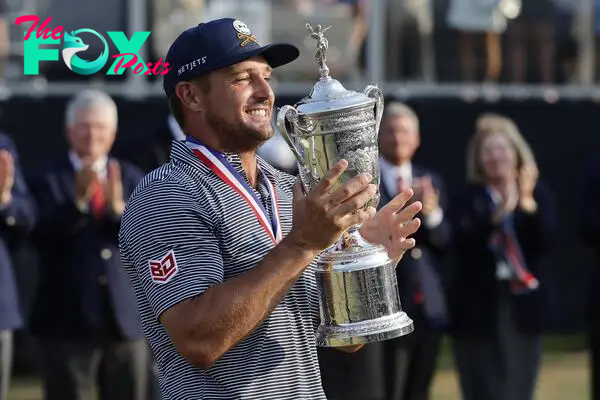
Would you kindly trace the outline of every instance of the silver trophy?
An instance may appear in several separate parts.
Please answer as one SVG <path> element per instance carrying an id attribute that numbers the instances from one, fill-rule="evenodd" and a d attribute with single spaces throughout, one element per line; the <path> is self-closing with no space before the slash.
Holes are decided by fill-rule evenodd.
<path id="1" fill-rule="evenodd" d="M 374 86 L 367 86 L 363 93 L 346 90 L 341 83 L 330 76 L 326 61 L 328 42 L 324 35 L 325 30 L 319 24 L 315 28 L 307 24 L 311 37 L 317 40 L 316 62 L 319 66 L 320 77 L 309 96 L 301 100 L 296 106 L 285 105 L 279 109 L 277 117 L 278 128 L 298 161 L 299 172 L 305 193 L 310 192 L 335 163 L 343 158 L 350 164 L 336 185 L 342 184 L 360 173 L 370 173 L 374 178 L 374 184 L 379 185 L 378 134 L 384 103 L 382 91 Z M 320 298 L 320 325 L 317 332 L 317 345 L 324 347 L 343 346 L 381 341 L 405 335 L 413 331 L 413 321 L 402 311 L 396 275 L 396 262 L 390 258 L 384 246 L 368 243 L 359 233 L 360 226 L 354 226 L 343 234 L 335 245 L 321 253 L 317 260 L 316 277 Z M 365 207 L 378 205 L 379 198 L 377 194 Z"/>

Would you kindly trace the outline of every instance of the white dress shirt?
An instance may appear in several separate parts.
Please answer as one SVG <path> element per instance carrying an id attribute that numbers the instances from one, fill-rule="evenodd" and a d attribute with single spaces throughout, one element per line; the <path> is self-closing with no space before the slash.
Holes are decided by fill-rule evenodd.
<path id="1" fill-rule="evenodd" d="M 411 163 L 405 163 L 399 166 L 391 163 L 382 157 L 380 157 L 381 180 L 387 191 L 392 197 L 398 194 L 397 183 L 398 178 L 401 177 L 408 186 L 412 186 L 413 177 L 412 174 L 412 167 Z"/>
<path id="2" fill-rule="evenodd" d="M 408 187 L 412 187 L 413 181 L 412 164 L 409 162 L 399 166 L 391 163 L 382 157 L 380 157 L 381 182 L 392 197 L 398 195 L 397 181 L 400 176 L 406 183 Z M 439 207 L 430 214 L 431 215 L 425 217 L 423 223 L 429 228 L 435 228 L 442 222 L 444 217 L 442 209 Z"/>
<path id="3" fill-rule="evenodd" d="M 104 156 L 98 159 L 92 164 L 92 168 L 98 175 L 101 181 L 106 180 L 107 173 L 107 169 L 108 157 Z M 75 171 L 78 172 L 83 169 L 83 164 L 80 158 L 75 151 L 71 150 L 68 154 L 69 159 Z M 89 204 L 80 202 L 77 202 L 76 206 L 81 212 L 85 213 L 89 211 Z"/>

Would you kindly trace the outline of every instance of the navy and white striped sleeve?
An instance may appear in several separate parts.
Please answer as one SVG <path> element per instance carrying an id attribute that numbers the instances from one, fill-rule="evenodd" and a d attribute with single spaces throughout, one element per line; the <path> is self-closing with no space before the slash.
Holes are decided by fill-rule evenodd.
<path id="1" fill-rule="evenodd" d="M 210 219 L 203 215 L 201 210 L 192 206 L 196 203 L 188 191 L 175 181 L 155 181 L 137 192 L 129 199 L 127 208 L 122 221 L 120 239 L 125 268 L 131 268 L 130 275 L 134 280 L 138 280 L 134 286 L 143 288 L 144 293 L 157 319 L 165 311 L 183 300 L 200 295 L 209 288 L 223 281 L 223 263 L 217 239 L 213 232 Z"/>

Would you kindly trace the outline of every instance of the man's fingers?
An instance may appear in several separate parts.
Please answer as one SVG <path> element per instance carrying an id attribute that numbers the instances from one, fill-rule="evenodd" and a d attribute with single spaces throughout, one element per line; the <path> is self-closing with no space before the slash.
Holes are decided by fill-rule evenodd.
<path id="1" fill-rule="evenodd" d="M 93 168 L 93 158 L 90 156 L 85 156 L 81 158 L 81 169 L 77 174 L 79 178 L 83 184 L 88 184 L 96 177 L 96 173 Z"/>
<path id="2" fill-rule="evenodd" d="M 6 150 L 2 150 L 1 152 L 2 156 L 6 161 L 7 163 L 12 164 L 14 160 L 13 161 L 13 157 L 11 153 L 12 152 L 10 152 Z"/>
<path id="3" fill-rule="evenodd" d="M 9 152 L 5 150 L 0 150 L 0 190 L 2 190 L 8 179 L 9 175 L 9 163 L 8 158 Z"/>
<path id="4" fill-rule="evenodd" d="M 430 176 L 423 176 L 420 181 L 423 188 L 426 189 L 432 189 L 433 187 L 433 185 L 432 180 Z"/>
<path id="5" fill-rule="evenodd" d="M 114 159 L 110 159 L 108 163 L 108 168 L 115 172 L 119 172 L 120 170 L 120 165 L 118 161 Z"/>
<path id="6" fill-rule="evenodd" d="M 8 172 L 8 176 L 13 176 L 14 174 L 14 161 L 12 156 L 9 152 L 6 158 L 6 171 Z"/>
<path id="7" fill-rule="evenodd" d="M 316 187 L 315 192 L 322 194 L 328 192 L 342 174 L 348 167 L 348 163 L 346 160 L 342 159 L 335 164 L 320 181 Z"/>
<path id="8" fill-rule="evenodd" d="M 409 236 L 414 234 L 419 228 L 421 226 L 421 222 L 420 218 L 415 218 L 404 224 L 400 224 L 395 227 L 394 232 L 394 236 L 399 237 L 403 237 L 405 238 Z"/>
<path id="9" fill-rule="evenodd" d="M 12 155 L 6 150 L 0 150 L 0 168 L 4 170 L 8 169 L 10 164 L 12 164 Z"/>
<path id="10" fill-rule="evenodd" d="M 395 197 L 383 207 L 380 212 L 384 214 L 392 214 L 396 213 L 404 207 L 408 201 L 412 198 L 414 194 L 414 189 L 408 188 L 399 194 Z"/>
<path id="11" fill-rule="evenodd" d="M 332 208 L 331 213 L 342 216 L 353 212 L 361 208 L 369 201 L 373 198 L 377 191 L 377 186 L 373 184 L 369 184 L 365 189 L 355 194 L 353 192 L 361 187 L 354 186 L 350 188 L 350 198 L 344 199 L 341 202 L 331 201 Z M 345 186 L 337 190 L 344 194 L 346 193 Z"/>
<path id="12" fill-rule="evenodd" d="M 415 239 L 411 238 L 407 238 L 399 241 L 396 245 L 396 252 L 401 253 L 398 255 L 400 255 L 416 246 L 416 242 Z"/>
<path id="13" fill-rule="evenodd" d="M 328 194 L 326 201 L 330 207 L 335 207 L 364 192 L 368 189 L 371 194 L 371 197 L 376 194 L 377 188 L 375 184 L 369 184 L 372 180 L 371 176 L 367 174 L 361 174 L 349 180 L 344 184 Z"/>
<path id="14" fill-rule="evenodd" d="M 393 217 L 394 221 L 401 223 L 406 223 L 417 215 L 423 209 L 423 205 L 421 201 L 416 201 L 403 209 L 398 211 Z"/>
<path id="15" fill-rule="evenodd" d="M 83 156 L 81 159 L 81 163 L 82 169 L 87 170 L 91 170 L 94 162 L 94 160 L 92 156 Z"/>
<path id="16" fill-rule="evenodd" d="M 396 248 L 400 250 L 406 251 L 407 250 L 415 247 L 416 245 L 416 240 L 413 238 L 403 238 L 399 240 L 398 240 L 396 244 Z"/>
<path id="17" fill-rule="evenodd" d="M 367 209 L 362 209 L 358 210 L 354 213 L 350 213 L 340 218 L 339 223 L 340 226 L 350 227 L 354 225 L 361 224 L 374 216 L 376 212 L 376 208 L 370 207 Z"/>
<path id="18" fill-rule="evenodd" d="M 411 249 L 415 247 L 416 243 L 415 239 L 411 238 L 404 238 L 397 241 L 395 241 L 392 245 L 394 248 L 388 251 L 390 258 L 398 261 L 403 256 L 406 251 Z"/>
<path id="19" fill-rule="evenodd" d="M 6 154 L 0 154 L 0 169 L 4 170 L 8 170 L 10 162 L 10 161 L 8 153 L 4 153 Z"/>
<path id="20" fill-rule="evenodd" d="M 121 180 L 121 173 L 120 164 L 115 160 L 110 160 L 107 166 L 107 177 L 109 181 L 113 183 L 117 182 Z"/>

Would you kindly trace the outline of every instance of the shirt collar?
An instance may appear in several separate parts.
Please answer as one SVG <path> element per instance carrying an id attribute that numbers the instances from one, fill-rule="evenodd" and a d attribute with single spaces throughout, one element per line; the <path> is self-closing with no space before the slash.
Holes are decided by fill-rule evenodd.
<path id="1" fill-rule="evenodd" d="M 101 177 L 104 178 L 106 175 L 106 169 L 108 160 L 108 156 L 102 156 L 95 161 L 92 165 L 92 169 Z M 83 167 L 83 164 L 80 158 L 74 150 L 70 150 L 68 154 L 69 159 L 75 171 L 81 171 Z"/>
<path id="2" fill-rule="evenodd" d="M 397 181 L 398 177 L 402 177 L 408 186 L 412 185 L 412 165 L 409 161 L 399 166 L 391 163 L 383 157 L 379 157 L 379 162 L 380 160 L 381 182 L 387 191 L 393 198 L 397 193 Z"/>
<path id="3" fill-rule="evenodd" d="M 390 175 L 396 178 L 400 176 L 404 178 L 408 179 L 412 178 L 412 166 L 411 162 L 406 162 L 400 165 L 396 165 L 391 163 L 383 157 L 380 157 L 380 163 L 382 172 Z"/>
<path id="4" fill-rule="evenodd" d="M 171 154 L 171 159 L 176 162 L 181 162 L 195 166 L 206 172 L 211 171 L 210 168 L 194 155 L 191 150 L 184 141 L 173 140 Z M 238 154 L 229 152 L 220 152 L 223 156 L 232 167 L 245 178 L 245 172 L 243 168 L 241 159 Z M 256 157 L 259 168 L 259 173 L 264 172 L 269 179 L 275 179 L 277 175 L 276 169 L 267 162 L 264 159 L 257 155 Z"/>
<path id="5" fill-rule="evenodd" d="M 169 114 L 168 118 L 167 119 L 167 123 L 171 134 L 174 139 L 179 140 L 185 140 L 185 135 L 180 126 L 172 114 Z"/>

